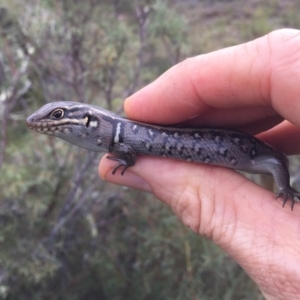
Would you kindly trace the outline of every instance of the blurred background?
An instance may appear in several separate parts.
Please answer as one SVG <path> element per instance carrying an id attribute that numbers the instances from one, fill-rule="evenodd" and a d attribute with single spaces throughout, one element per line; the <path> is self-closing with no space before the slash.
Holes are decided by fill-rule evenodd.
<path id="1" fill-rule="evenodd" d="M 1 124 L 0 159 L 0 299 L 61 299 L 65 300 L 82 299 L 98 300 L 115 299 L 263 299 L 257 287 L 238 265 L 214 244 L 183 226 L 166 206 L 148 194 L 103 182 L 98 176 L 97 167 L 102 154 L 89 152 L 58 140 L 29 131 L 25 124 L 26 117 L 47 102 L 62 100 L 90 103 L 121 113 L 124 99 L 156 78 L 173 65 L 188 57 L 248 41 L 279 28 L 287 27 L 300 28 L 300 2 L 296 0 L 268 0 L 262 1 L 210 0 L 152 0 L 0 0 L 0 120 Z"/>

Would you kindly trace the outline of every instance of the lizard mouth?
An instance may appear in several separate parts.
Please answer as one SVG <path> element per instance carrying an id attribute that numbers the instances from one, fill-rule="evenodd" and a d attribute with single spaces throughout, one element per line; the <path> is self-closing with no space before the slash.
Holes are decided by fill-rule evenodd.
<path id="1" fill-rule="evenodd" d="M 29 129 L 34 130 L 36 129 L 36 126 L 31 123 L 30 124 L 27 120 L 26 123 L 26 124 Z"/>
<path id="2" fill-rule="evenodd" d="M 47 122 L 43 122 L 37 121 L 36 120 L 33 116 L 31 116 L 27 118 L 26 123 L 27 127 L 30 129 L 35 131 L 42 132 L 48 131 L 48 124 Z"/>

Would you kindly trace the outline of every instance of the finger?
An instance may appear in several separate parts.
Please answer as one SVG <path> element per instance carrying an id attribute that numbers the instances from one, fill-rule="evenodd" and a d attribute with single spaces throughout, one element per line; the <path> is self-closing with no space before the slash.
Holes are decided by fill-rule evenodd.
<path id="1" fill-rule="evenodd" d="M 264 108 L 259 109 L 257 107 L 247 109 L 247 115 L 244 108 L 238 108 L 225 110 L 215 109 L 209 109 L 202 117 L 201 115 L 201 120 L 192 119 L 181 123 L 183 125 L 194 127 L 198 127 L 202 125 L 204 127 L 219 128 L 221 127 L 229 129 L 234 129 L 254 135 L 267 130 L 277 125 L 283 121 L 283 119 L 280 115 L 276 114 L 272 114 L 264 113 Z M 258 109 L 261 112 L 258 114 Z"/>
<path id="2" fill-rule="evenodd" d="M 285 121 L 276 126 L 269 130 L 258 135 L 258 138 L 262 140 L 288 155 L 292 155 L 299 154 L 300 150 L 300 128 L 294 125 L 287 121 Z"/>
<path id="3" fill-rule="evenodd" d="M 233 128 L 246 130 L 248 132 L 254 133 L 258 131 L 261 132 L 264 128 L 268 128 L 275 123 L 277 124 L 282 121 L 282 117 L 281 117 L 271 109 L 266 107 L 247 107 L 247 113 L 245 113 L 245 108 L 220 109 L 212 108 L 207 108 L 204 114 L 197 118 L 187 120 L 180 124 L 186 125 L 190 125 L 196 127 L 213 127 L 217 128 L 226 126 L 226 128 Z M 254 130 L 253 128 L 254 123 L 256 128 Z"/>
<path id="4" fill-rule="evenodd" d="M 222 213 L 223 209 L 242 213 L 238 214 L 239 218 L 244 219 L 243 214 L 249 214 L 249 211 L 261 211 L 254 214 L 258 219 L 258 215 L 264 216 L 262 219 L 274 214 L 274 210 L 282 210 L 282 201 L 276 200 L 274 194 L 256 185 L 237 172 L 226 168 L 206 165 L 201 164 L 202 168 L 197 164 L 162 158 L 143 156 L 138 158 L 136 165 L 127 170 L 123 177 L 118 171 L 114 176 L 111 171 L 114 166 L 114 162 L 110 161 L 107 164 L 105 158 L 101 161 L 99 168 L 100 175 L 103 179 L 152 193 L 171 207 L 184 223 L 196 232 L 203 234 L 211 237 L 215 224 L 211 227 L 207 227 L 207 217 L 211 219 L 211 214 L 216 213 Z M 283 211 L 289 215 L 290 207 L 286 207 Z M 300 207 L 296 206 L 300 214 Z M 186 209 L 183 214 L 183 206 Z"/>
<path id="5" fill-rule="evenodd" d="M 204 165 L 200 168 L 195 164 L 153 157 L 143 157 L 122 176 L 113 177 L 111 173 L 112 166 L 102 161 L 99 170 L 103 178 L 120 184 L 124 184 L 147 191 L 152 191 L 154 195 L 170 206 L 183 223 L 188 226 L 197 233 L 205 235 L 210 238 L 221 247 L 238 262 L 263 290 L 264 294 L 283 293 L 289 288 L 285 282 L 300 282 L 297 273 L 293 271 L 294 266 L 300 264 L 298 250 L 300 246 L 299 227 L 300 207 L 296 204 L 293 213 L 288 206 L 282 208 L 281 201 L 275 199 L 274 194 L 261 188 L 248 180 L 237 172 L 223 168 Z M 274 274 L 271 276 L 261 276 L 261 274 Z M 293 274 L 293 278 L 288 278 L 288 274 Z M 125 178 L 129 175 L 130 181 Z M 286 280 L 281 280 L 283 275 Z M 277 270 L 283 270 L 284 274 Z"/>
<path id="6" fill-rule="evenodd" d="M 277 113 L 294 123 L 300 126 L 300 121 L 298 115 L 300 108 L 299 96 L 300 92 L 300 36 L 298 30 L 287 29 L 275 31 L 263 37 L 248 43 L 188 59 L 170 69 L 155 81 L 127 99 L 125 103 L 125 111 L 130 118 L 145 122 L 160 124 L 172 124 L 195 118 L 201 124 L 202 115 L 206 115 L 206 120 L 211 117 L 210 122 L 217 122 L 222 124 L 222 120 L 212 113 L 213 109 L 220 109 L 224 110 L 240 108 L 246 108 L 236 120 L 236 127 L 240 124 L 244 117 L 248 115 L 247 108 L 256 107 L 256 112 L 262 120 L 266 114 L 269 117 Z M 223 122 L 226 126 L 226 118 Z"/>
<path id="7" fill-rule="evenodd" d="M 201 164 L 202 168 L 199 168 L 199 164 L 194 164 L 182 161 L 154 157 L 140 156 L 135 165 L 127 170 L 123 177 L 118 171 L 114 176 L 111 171 L 115 163 L 111 161 L 106 162 L 105 158 L 100 162 L 99 172 L 102 178 L 109 181 L 123 185 L 153 193 L 157 197 L 173 208 L 174 212 L 180 217 L 184 223 L 195 231 L 210 236 L 211 232 L 207 229 L 201 229 L 201 217 L 202 213 L 201 209 L 205 209 L 204 219 L 208 216 L 208 212 L 212 213 L 216 206 L 224 208 L 226 206 L 233 207 L 240 204 L 240 200 L 236 203 L 237 199 L 248 197 L 246 194 L 250 194 L 249 188 L 255 189 L 255 193 L 264 192 L 268 195 L 270 201 L 273 206 L 276 202 L 273 194 L 263 190 L 246 179 L 246 178 L 235 171 L 220 167 L 214 167 Z M 257 205 L 261 206 L 263 197 L 259 197 L 251 202 L 251 207 Z M 182 208 L 184 206 L 189 210 L 182 215 Z M 199 206 L 203 197 L 207 203 L 200 204 L 204 207 Z M 196 213 L 193 218 L 189 217 L 196 211 Z M 218 197 L 217 203 L 214 203 L 216 197 Z M 279 208 L 282 204 L 278 202 Z M 188 219 L 184 218 L 188 215 Z M 184 194 L 186 195 L 181 199 Z"/>
<path id="8" fill-rule="evenodd" d="M 267 117 L 262 120 L 255 121 L 251 123 L 249 120 L 249 123 L 243 126 L 238 126 L 236 129 L 241 131 L 244 132 L 248 133 L 252 135 L 257 135 L 257 134 L 268 130 L 279 124 L 283 121 L 283 118 L 279 115 L 274 115 L 276 116 L 268 117 Z"/>

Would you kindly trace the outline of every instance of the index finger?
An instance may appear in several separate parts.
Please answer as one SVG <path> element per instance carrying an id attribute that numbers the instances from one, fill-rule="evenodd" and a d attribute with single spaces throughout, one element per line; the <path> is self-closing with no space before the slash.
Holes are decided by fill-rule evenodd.
<path id="1" fill-rule="evenodd" d="M 300 36 L 298 30 L 286 29 L 276 31 L 248 43 L 187 59 L 170 69 L 152 83 L 127 99 L 125 103 L 125 111 L 130 118 L 141 121 L 158 124 L 173 124 L 193 119 L 197 125 L 214 126 L 225 126 L 236 127 L 267 120 L 272 124 L 276 120 L 280 121 L 279 115 L 296 125 L 300 126 L 300 121 L 298 116 L 300 109 L 300 103 L 298 99 L 300 92 Z"/>

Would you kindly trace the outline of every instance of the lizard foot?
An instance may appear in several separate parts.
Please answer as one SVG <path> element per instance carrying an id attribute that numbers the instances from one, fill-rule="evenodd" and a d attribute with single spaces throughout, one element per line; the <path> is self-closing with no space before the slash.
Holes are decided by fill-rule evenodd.
<path id="1" fill-rule="evenodd" d="M 297 200 L 298 203 L 300 200 L 300 193 L 298 192 L 290 186 L 288 186 L 284 188 L 280 190 L 281 191 L 277 194 L 276 199 L 280 197 L 284 198 L 283 199 L 283 204 L 282 206 L 284 207 L 288 200 L 289 198 L 291 201 L 291 210 L 293 210 L 294 205 Z M 295 199 L 296 197 L 296 200 Z"/>

